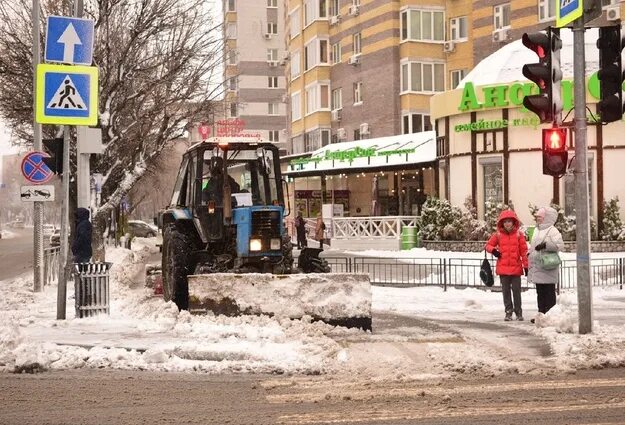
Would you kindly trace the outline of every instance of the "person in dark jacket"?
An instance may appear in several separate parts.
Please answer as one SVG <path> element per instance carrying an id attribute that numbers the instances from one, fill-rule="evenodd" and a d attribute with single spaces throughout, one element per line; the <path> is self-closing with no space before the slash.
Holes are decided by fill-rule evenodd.
<path id="1" fill-rule="evenodd" d="M 521 274 L 528 275 L 528 247 L 524 236 L 519 230 L 520 223 L 514 211 L 510 210 L 503 210 L 500 215 L 497 224 L 497 231 L 491 236 L 486 245 L 485 250 L 497 258 L 496 272 L 500 277 L 502 288 L 505 311 L 505 321 L 511 321 L 513 310 L 517 320 L 523 321 L 521 290 Z M 512 290 L 512 298 L 510 293 Z"/>
<path id="2" fill-rule="evenodd" d="M 75 231 L 75 236 L 71 247 L 74 263 L 88 263 L 92 256 L 92 226 L 89 220 L 89 210 L 85 208 L 77 208 L 75 215 L 76 224 Z"/>
<path id="3" fill-rule="evenodd" d="M 297 216 L 295 220 L 295 224 L 297 239 L 297 248 L 300 249 L 307 247 L 306 229 L 305 226 L 306 224 L 301 211 L 298 211 Z"/>

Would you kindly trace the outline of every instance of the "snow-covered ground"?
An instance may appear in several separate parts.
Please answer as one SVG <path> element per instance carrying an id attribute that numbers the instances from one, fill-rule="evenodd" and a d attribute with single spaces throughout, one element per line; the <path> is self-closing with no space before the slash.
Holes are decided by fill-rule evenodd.
<path id="1" fill-rule="evenodd" d="M 594 289 L 595 331 L 590 335 L 577 335 L 576 293 L 562 293 L 557 306 L 545 316 L 538 316 L 536 326 L 527 322 L 503 322 L 503 308 L 500 293 L 471 289 L 445 291 L 436 287 L 400 288 L 373 287 L 374 332 L 370 333 L 304 320 L 248 316 L 234 318 L 191 315 L 187 312 L 178 312 L 174 305 L 154 296 L 143 286 L 144 264 L 157 250 L 153 239 L 135 239 L 132 251 L 121 248 L 109 249 L 106 259 L 114 263 L 111 273 L 111 315 L 83 319 L 74 318 L 73 284 L 68 286 L 67 320 L 56 320 L 57 287 L 53 286 L 40 293 L 33 293 L 31 275 L 0 283 L 0 370 L 9 372 L 74 368 L 107 368 L 214 373 L 221 372 L 253 372 L 309 374 L 346 374 L 378 379 L 416 379 L 446 376 L 458 373 L 542 373 L 592 367 L 625 366 L 625 291 L 616 288 Z M 535 316 L 535 291 L 523 293 L 526 320 Z M 450 253 L 433 253 L 442 256 Z"/>
<path id="2" fill-rule="evenodd" d="M 11 239 L 15 237 L 16 235 L 16 234 L 8 230 L 2 230 L 0 231 L 1 237 L 1 239 Z"/>

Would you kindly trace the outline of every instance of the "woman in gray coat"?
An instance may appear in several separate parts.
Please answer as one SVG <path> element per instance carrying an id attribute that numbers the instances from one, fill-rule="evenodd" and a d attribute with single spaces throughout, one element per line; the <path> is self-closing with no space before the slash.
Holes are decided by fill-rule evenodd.
<path id="1" fill-rule="evenodd" d="M 559 252 L 563 250 L 564 244 L 561 234 L 554 225 L 557 219 L 558 215 L 557 211 L 550 207 L 543 207 L 538 210 L 535 215 L 537 226 L 533 234 L 530 245 L 529 256 L 529 266 L 528 281 L 534 283 L 536 287 L 538 307 L 539 313 L 546 313 L 556 304 L 556 287 L 559 277 L 559 266 L 554 269 L 548 270 L 541 267 L 540 258 L 542 252 Z"/>

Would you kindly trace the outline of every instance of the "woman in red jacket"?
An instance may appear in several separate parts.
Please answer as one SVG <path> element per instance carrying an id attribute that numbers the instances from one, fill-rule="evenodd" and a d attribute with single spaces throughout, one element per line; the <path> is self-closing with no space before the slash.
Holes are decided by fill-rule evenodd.
<path id="1" fill-rule="evenodd" d="M 513 310 L 518 321 L 524 320 L 522 314 L 521 287 L 521 276 L 524 272 L 527 277 L 528 269 L 527 243 L 524 236 L 519 230 L 519 221 L 514 211 L 510 210 L 503 210 L 500 215 L 497 224 L 497 230 L 489 239 L 486 245 L 485 250 L 497 258 L 496 269 L 496 274 L 500 276 L 505 310 L 505 321 L 511 321 Z"/>

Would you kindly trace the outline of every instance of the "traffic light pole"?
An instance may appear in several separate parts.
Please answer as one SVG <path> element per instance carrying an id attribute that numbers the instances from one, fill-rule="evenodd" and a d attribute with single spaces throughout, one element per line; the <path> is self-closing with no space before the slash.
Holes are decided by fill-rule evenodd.
<path id="1" fill-rule="evenodd" d="M 577 265 L 577 294 L 578 300 L 579 334 L 591 333 L 593 317 L 592 306 L 592 290 L 590 268 L 590 237 L 589 198 L 587 160 L 587 129 L 586 106 L 585 61 L 585 31 L 583 19 L 576 19 L 573 30 L 574 40 L 574 87 L 575 131 L 575 155 L 576 161 L 574 170 L 575 182 L 576 237 L 577 247 L 576 259 Z"/>
<path id="2" fill-rule="evenodd" d="M 34 291 L 39 292 L 43 290 L 44 277 L 43 274 L 44 265 L 43 250 L 43 216 L 44 202 L 34 202 L 33 219 L 34 230 L 33 232 L 34 262 L 33 273 Z M 33 0 L 32 21 L 33 19 L 33 111 L 36 111 L 36 106 L 37 66 L 40 61 L 40 15 L 39 0 Z M 42 142 L 41 125 L 36 122 L 33 113 L 33 147 L 34 151 L 42 151 Z"/>
<path id="3" fill-rule="evenodd" d="M 68 217 L 69 213 L 69 184 L 71 175 L 70 164 L 70 146 L 71 138 L 69 126 L 65 126 L 64 131 L 63 158 L 62 196 L 61 222 L 60 237 L 60 252 L 58 277 L 57 300 L 57 320 L 62 320 L 66 319 L 66 305 L 67 283 L 66 268 L 68 255 L 69 227 Z"/>

